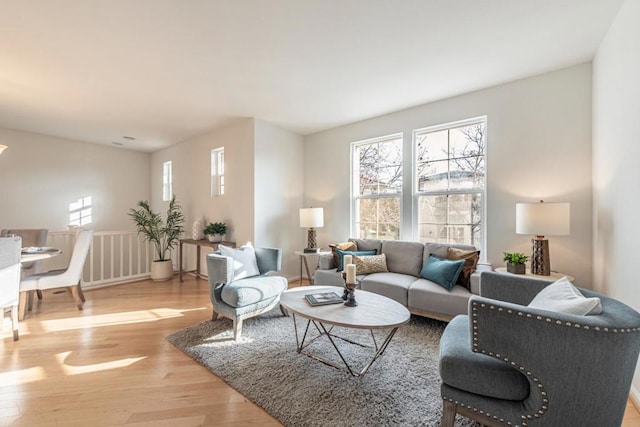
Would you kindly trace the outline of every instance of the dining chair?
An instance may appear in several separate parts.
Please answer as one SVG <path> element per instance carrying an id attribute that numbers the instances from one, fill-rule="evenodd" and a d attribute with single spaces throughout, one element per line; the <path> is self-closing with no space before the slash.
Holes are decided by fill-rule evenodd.
<path id="1" fill-rule="evenodd" d="M 21 251 L 21 237 L 12 237 L 10 238 L 0 238 L 0 308 L 4 319 L 5 310 L 10 308 L 12 321 L 13 337 L 14 342 L 19 339 L 18 322 L 19 287 L 20 283 L 20 273 L 21 267 L 20 263 Z"/>
<path id="2" fill-rule="evenodd" d="M 21 321 L 26 314 L 27 292 L 34 290 L 42 290 L 58 288 L 65 288 L 70 291 L 74 299 L 79 310 L 83 310 L 84 297 L 80 286 L 84 264 L 92 242 L 93 230 L 83 230 L 78 235 L 73 250 L 69 266 L 66 270 L 57 270 L 41 273 L 24 278 L 20 283 L 20 298 L 19 317 Z"/>
<path id="3" fill-rule="evenodd" d="M 44 247 L 47 241 L 48 233 L 48 229 L 2 229 L 0 232 L 0 237 L 19 236 L 22 240 L 22 247 Z M 31 275 L 37 274 L 41 272 L 41 261 L 34 261 L 32 262 L 22 263 L 21 277 L 24 278 Z M 36 292 L 39 299 L 42 299 L 42 292 L 38 289 Z M 33 295 L 33 291 L 29 296 L 29 303 L 32 304 Z"/>

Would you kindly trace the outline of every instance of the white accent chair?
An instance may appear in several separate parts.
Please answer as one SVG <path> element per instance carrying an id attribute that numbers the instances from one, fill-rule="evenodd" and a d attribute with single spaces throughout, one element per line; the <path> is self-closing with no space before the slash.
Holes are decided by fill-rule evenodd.
<path id="1" fill-rule="evenodd" d="M 20 282 L 20 299 L 19 316 L 20 320 L 24 319 L 28 292 L 35 290 L 43 290 L 57 288 L 67 288 L 71 293 L 79 310 L 83 310 L 84 297 L 80 285 L 84 264 L 92 242 L 93 234 L 93 230 L 83 230 L 78 234 L 71 257 L 69 267 L 65 270 L 56 270 L 38 274 L 27 277 Z"/>
<path id="2" fill-rule="evenodd" d="M 9 238 L 0 238 L 0 308 L 4 319 L 5 310 L 9 308 L 11 312 L 13 335 L 13 341 L 19 340 L 18 319 L 19 288 L 20 282 L 21 266 L 20 262 L 21 252 L 21 237 L 11 237 Z"/>
<path id="3" fill-rule="evenodd" d="M 0 232 L 0 237 L 4 237 L 17 236 L 22 238 L 22 247 L 43 247 L 47 244 L 48 229 L 2 229 Z M 22 263 L 21 277 L 24 278 L 31 275 L 37 274 L 41 272 L 41 265 L 42 261 L 34 261 L 30 262 Z M 30 308 L 33 300 L 33 291 L 29 295 L 29 306 Z M 42 291 L 36 290 L 38 299 L 42 299 Z"/>

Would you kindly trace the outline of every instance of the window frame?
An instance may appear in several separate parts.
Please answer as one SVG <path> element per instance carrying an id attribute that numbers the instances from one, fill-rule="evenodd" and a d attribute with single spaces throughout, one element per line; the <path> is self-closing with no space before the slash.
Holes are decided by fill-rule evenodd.
<path id="1" fill-rule="evenodd" d="M 412 237 L 414 241 L 420 241 L 419 211 L 420 207 L 419 200 L 420 196 L 429 196 L 471 194 L 481 193 L 481 204 L 480 209 L 481 221 L 480 232 L 481 236 L 480 243 L 478 248 L 483 255 L 486 254 L 487 234 L 487 203 L 486 199 L 487 195 L 487 155 L 488 123 L 487 116 L 481 116 L 412 130 L 412 138 L 411 142 L 412 148 L 412 213 L 411 217 Z M 484 126 L 484 150 L 483 154 L 484 168 L 484 174 L 482 182 L 482 188 L 475 187 L 467 189 L 452 189 L 425 191 L 419 191 L 419 185 L 418 180 L 417 139 L 420 134 L 429 133 L 472 125 L 482 123 Z M 450 227 L 459 225 L 458 224 L 446 224 Z M 447 161 L 452 161 L 448 153 Z"/>
<path id="2" fill-rule="evenodd" d="M 163 161 L 162 180 L 162 201 L 170 201 L 173 195 L 172 184 L 172 161 Z"/>
<path id="3" fill-rule="evenodd" d="M 401 238 L 403 230 L 403 223 L 402 219 L 403 209 L 404 181 L 404 174 L 406 166 L 404 156 L 404 134 L 401 132 L 353 142 L 350 145 L 350 235 L 359 238 L 364 238 L 359 235 L 359 228 L 357 220 L 358 204 L 359 200 L 369 199 L 396 198 L 399 200 L 399 210 L 398 237 Z M 400 157 L 400 163 L 402 170 L 401 174 L 402 176 L 400 191 L 396 193 L 377 193 L 369 195 L 354 194 L 359 185 L 360 177 L 359 172 L 361 168 L 355 169 L 355 155 L 357 147 L 399 139 L 401 142 Z"/>
<path id="4" fill-rule="evenodd" d="M 225 195 L 225 175 L 224 171 L 225 167 L 225 162 L 224 147 L 219 147 L 211 150 L 211 163 L 210 167 L 211 183 L 211 198 L 218 197 Z"/>

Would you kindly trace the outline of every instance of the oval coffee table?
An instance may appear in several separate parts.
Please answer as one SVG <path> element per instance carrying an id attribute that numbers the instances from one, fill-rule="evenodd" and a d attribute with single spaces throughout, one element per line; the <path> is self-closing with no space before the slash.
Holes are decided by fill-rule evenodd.
<path id="1" fill-rule="evenodd" d="M 312 306 L 305 300 L 305 295 L 332 291 L 342 296 L 344 288 L 331 286 L 320 286 L 315 285 L 289 289 L 280 296 L 280 304 L 292 314 L 298 352 L 335 368 L 344 370 L 356 377 L 364 376 L 375 360 L 382 355 L 400 326 L 408 322 L 410 318 L 410 312 L 403 305 L 387 297 L 366 291 L 356 290 L 355 295 L 358 306 L 354 307 L 347 307 L 342 303 L 317 306 Z M 333 327 L 340 327 L 370 330 L 375 348 L 375 352 L 372 358 L 361 371 L 355 371 L 349 364 L 335 343 L 334 338 L 338 338 L 353 344 L 358 344 L 332 333 Z M 321 337 L 327 337 L 331 343 L 344 364 L 340 366 L 331 361 L 318 356 L 305 349 Z M 377 329 L 391 329 L 379 347 L 373 332 Z M 296 315 L 308 320 L 301 339 L 299 336 Z M 317 329 L 318 335 L 312 338 L 308 338 L 311 324 Z"/>

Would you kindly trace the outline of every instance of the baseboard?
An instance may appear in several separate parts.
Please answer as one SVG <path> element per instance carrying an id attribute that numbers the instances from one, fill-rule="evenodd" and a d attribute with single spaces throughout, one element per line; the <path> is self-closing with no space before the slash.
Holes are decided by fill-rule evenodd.
<path id="1" fill-rule="evenodd" d="M 636 387 L 632 385 L 631 387 L 630 394 L 630 398 L 632 402 L 636 409 L 640 412 L 640 392 Z"/>

